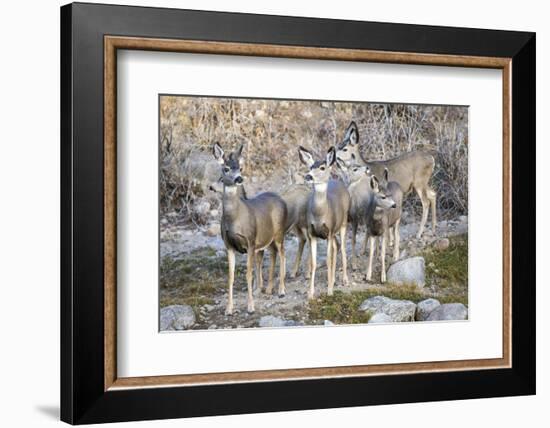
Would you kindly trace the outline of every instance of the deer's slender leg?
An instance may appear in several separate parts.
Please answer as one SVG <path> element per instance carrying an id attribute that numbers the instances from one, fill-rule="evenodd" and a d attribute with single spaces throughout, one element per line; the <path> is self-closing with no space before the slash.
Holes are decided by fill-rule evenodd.
<path id="1" fill-rule="evenodd" d="M 369 240 L 368 230 L 365 230 L 365 237 L 363 242 L 362 253 L 360 254 L 366 255 L 367 253 L 367 248 Z"/>
<path id="2" fill-rule="evenodd" d="M 263 262 L 264 252 L 263 250 L 256 252 L 256 265 L 255 269 L 256 283 L 256 290 L 260 293 L 263 287 Z"/>
<path id="3" fill-rule="evenodd" d="M 370 281 L 372 277 L 372 269 L 373 259 L 375 251 L 375 241 L 376 237 L 372 236 L 370 236 L 369 238 L 368 236 L 369 242 L 369 256 L 367 272 L 367 280 Z"/>
<path id="4" fill-rule="evenodd" d="M 308 251 L 307 254 L 307 269 L 305 274 L 305 278 L 308 279 L 310 279 L 311 275 L 311 268 L 312 270 L 311 263 L 311 251 Z M 309 246 L 310 244 L 309 238 L 306 230 L 305 229 L 301 231 L 306 240 Z"/>
<path id="5" fill-rule="evenodd" d="M 380 256 L 381 260 L 381 281 L 382 283 L 386 282 L 386 274 L 385 263 L 386 247 L 386 243 L 388 231 L 386 231 L 381 237 L 381 252 Z"/>
<path id="6" fill-rule="evenodd" d="M 228 300 L 226 310 L 226 315 L 232 315 L 233 311 L 233 285 L 234 281 L 235 261 L 235 252 L 231 249 L 227 249 L 227 255 L 229 271 L 228 274 Z"/>
<path id="7" fill-rule="evenodd" d="M 399 230 L 400 223 L 400 219 L 398 219 L 395 224 L 394 227 L 394 233 L 395 237 L 394 237 L 393 258 L 394 262 L 398 260 L 399 259 L 400 249 L 400 228 Z"/>
<path id="8" fill-rule="evenodd" d="M 327 242 L 327 255 L 326 259 L 327 269 L 327 281 L 328 289 L 327 293 L 329 296 L 333 295 L 334 273 L 333 267 L 334 267 L 333 259 L 334 253 L 334 248 L 335 244 L 334 242 L 334 238 L 329 235 Z"/>
<path id="9" fill-rule="evenodd" d="M 310 245 L 310 263 L 311 267 L 310 280 L 310 284 L 308 294 L 308 299 L 314 299 L 314 287 L 316 268 L 317 246 L 317 239 L 314 237 L 310 237 L 309 243 Z"/>
<path id="10" fill-rule="evenodd" d="M 436 197 L 436 192 L 432 189 L 428 189 L 427 192 L 427 196 L 430 202 L 431 207 L 432 225 L 432 230 L 435 236 L 436 230 L 436 225 L 437 221 L 436 214 L 436 202 L 437 204 Z"/>
<path id="11" fill-rule="evenodd" d="M 356 238 L 358 226 L 357 222 L 354 221 L 352 224 L 352 231 L 351 248 L 352 252 L 351 261 L 351 266 L 352 270 L 356 270 Z"/>
<path id="12" fill-rule="evenodd" d="M 250 314 L 254 312 L 253 289 L 253 273 L 254 265 L 256 257 L 256 252 L 254 248 L 249 247 L 247 251 L 247 271 L 246 275 L 247 283 L 247 310 Z"/>
<path id="13" fill-rule="evenodd" d="M 279 297 L 284 297 L 285 293 L 285 286 L 286 266 L 286 262 L 284 246 L 284 239 L 280 242 L 275 243 L 279 257 L 280 268 L 279 279 L 279 288 L 278 293 Z"/>
<path id="14" fill-rule="evenodd" d="M 292 270 L 290 274 L 290 278 L 295 278 L 297 275 L 298 270 L 301 262 L 303 251 L 305 244 L 305 238 L 302 233 L 301 231 L 297 231 L 298 238 L 299 240 L 299 244 L 298 248 L 294 265 Z"/>
<path id="15" fill-rule="evenodd" d="M 343 276 L 342 278 L 344 287 L 349 285 L 349 280 L 347 272 L 347 256 L 345 242 L 346 232 L 347 228 L 347 224 L 341 227 L 340 231 L 340 235 L 342 243 L 341 248 L 342 266 L 343 272 Z"/>
<path id="16" fill-rule="evenodd" d="M 276 247 L 272 244 L 270 247 L 270 263 L 268 275 L 268 286 L 266 290 L 267 295 L 268 294 L 272 294 L 273 286 L 273 282 L 275 263 L 276 263 L 277 251 Z"/>
<path id="17" fill-rule="evenodd" d="M 391 246 L 393 245 L 394 232 L 394 228 L 392 227 L 390 227 L 389 230 L 388 245 Z"/>
<path id="18" fill-rule="evenodd" d="M 427 218 L 429 205 L 429 201 L 426 195 L 424 190 L 419 188 L 416 188 L 417 193 L 421 200 L 422 208 L 422 215 L 420 224 L 416 237 L 418 240 L 422 235 L 423 231 Z"/>

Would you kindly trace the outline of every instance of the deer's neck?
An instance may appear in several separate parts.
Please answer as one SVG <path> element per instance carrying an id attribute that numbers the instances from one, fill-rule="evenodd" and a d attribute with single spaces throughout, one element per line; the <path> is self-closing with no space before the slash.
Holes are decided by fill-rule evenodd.
<path id="1" fill-rule="evenodd" d="M 321 183 L 319 184 L 314 184 L 313 197 L 313 211 L 317 216 L 321 215 L 327 211 L 328 207 L 327 197 L 327 193 L 328 183 Z"/>
<path id="2" fill-rule="evenodd" d="M 224 191 L 223 195 L 222 204 L 223 213 L 224 217 L 230 217 L 234 214 L 237 214 L 239 210 L 239 206 L 243 203 L 241 197 L 241 193 L 238 186 L 224 186 Z"/>

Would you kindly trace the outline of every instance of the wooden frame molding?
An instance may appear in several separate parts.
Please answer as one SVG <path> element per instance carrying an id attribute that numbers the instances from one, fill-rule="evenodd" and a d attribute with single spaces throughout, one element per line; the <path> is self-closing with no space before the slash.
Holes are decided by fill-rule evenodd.
<path id="1" fill-rule="evenodd" d="M 151 387 L 180 386 L 320 378 L 354 377 L 386 374 L 390 375 L 416 373 L 507 368 L 511 368 L 512 329 L 511 308 L 512 264 L 512 166 L 511 162 L 512 62 L 509 58 L 426 54 L 361 50 L 221 42 L 106 36 L 104 40 L 104 330 L 104 390 Z M 116 107 L 117 49 L 160 51 L 191 53 L 276 57 L 390 63 L 502 69 L 503 91 L 503 323 L 502 327 L 503 339 L 503 358 L 414 363 L 258 371 L 122 378 L 117 378 L 116 355 L 116 204 L 116 136 L 117 122 Z"/>

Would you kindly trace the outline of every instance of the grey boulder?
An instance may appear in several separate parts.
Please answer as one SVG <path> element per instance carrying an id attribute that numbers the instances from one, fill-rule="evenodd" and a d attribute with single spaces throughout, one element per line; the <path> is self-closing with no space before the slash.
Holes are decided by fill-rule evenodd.
<path id="1" fill-rule="evenodd" d="M 391 321 L 382 321 L 385 322 L 403 322 L 414 321 L 416 309 L 416 304 L 407 300 L 396 300 L 383 296 L 376 296 L 365 300 L 360 306 L 359 310 L 371 313 L 371 316 L 382 313 L 388 316 Z"/>
<path id="2" fill-rule="evenodd" d="M 196 322 L 196 318 L 193 309 L 188 305 L 171 305 L 161 309 L 160 314 L 160 331 L 173 330 L 185 330 L 193 326 Z"/>
<path id="3" fill-rule="evenodd" d="M 425 321 L 429 316 L 437 307 L 441 306 L 441 304 L 437 299 L 429 298 L 418 303 L 415 317 L 416 321 Z"/>
<path id="4" fill-rule="evenodd" d="M 388 315 L 382 312 L 378 312 L 380 313 L 376 313 L 369 319 L 368 323 L 389 323 L 393 322 L 392 318 Z"/>
<path id="5" fill-rule="evenodd" d="M 450 303 L 441 305 L 433 310 L 425 321 L 457 320 L 464 320 L 468 319 L 468 310 L 466 306 L 461 303 Z"/>
<path id="6" fill-rule="evenodd" d="M 407 285 L 412 284 L 423 288 L 425 284 L 425 261 L 423 257 L 417 256 L 398 261 L 390 266 L 387 273 L 387 282 L 399 285 Z"/>

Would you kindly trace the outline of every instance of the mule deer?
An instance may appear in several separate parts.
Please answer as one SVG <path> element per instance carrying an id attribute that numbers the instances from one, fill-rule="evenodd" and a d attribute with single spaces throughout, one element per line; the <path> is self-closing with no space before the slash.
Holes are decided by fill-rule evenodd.
<path id="1" fill-rule="evenodd" d="M 271 251 L 271 260 L 269 272 L 268 286 L 266 292 L 271 294 L 273 286 L 273 275 L 277 254 L 280 256 L 279 296 L 285 296 L 285 264 L 284 243 L 285 227 L 287 220 L 287 210 L 286 205 L 282 198 L 274 193 L 268 192 L 259 194 L 253 198 L 247 199 L 241 197 L 238 190 L 244 180 L 241 174 L 242 156 L 242 145 L 237 151 L 225 156 L 224 151 L 217 142 L 213 147 L 213 155 L 222 167 L 222 176 L 223 192 L 221 232 L 227 251 L 229 271 L 228 280 L 228 300 L 226 314 L 233 314 L 233 289 L 235 265 L 235 252 L 247 253 L 247 278 L 248 303 L 247 308 L 249 313 L 254 312 L 254 304 L 252 292 L 252 284 L 254 264 L 256 264 L 257 283 L 258 289 L 262 290 L 261 269 L 257 267 L 262 261 L 263 250 L 269 247 Z"/>
<path id="2" fill-rule="evenodd" d="M 328 286 L 327 294 L 332 296 L 335 280 L 337 251 L 336 234 L 340 233 L 343 274 L 343 284 L 348 285 L 345 238 L 350 204 L 350 196 L 344 184 L 340 181 L 331 179 L 331 171 L 336 159 L 335 147 L 331 147 L 328 151 L 325 160 L 315 161 L 311 152 L 300 146 L 299 151 L 300 160 L 310 169 L 304 180 L 313 187 L 309 197 L 307 209 L 307 232 L 310 245 L 310 255 L 311 273 L 308 299 L 314 299 L 317 249 L 317 239 L 327 239 L 327 264 Z"/>
<path id="3" fill-rule="evenodd" d="M 351 249 L 352 250 L 351 265 L 352 269 L 356 269 L 356 242 L 357 232 L 360 225 L 366 225 L 367 221 L 367 214 L 368 206 L 371 200 L 370 171 L 366 165 L 346 165 L 345 162 L 337 158 L 337 164 L 345 177 L 351 202 L 348 219 L 352 226 Z M 365 247 L 369 235 L 365 234 Z"/>
<path id="4" fill-rule="evenodd" d="M 307 230 L 307 210 L 310 192 L 309 186 L 305 184 L 294 184 L 281 195 L 287 206 L 287 217 L 286 232 L 293 230 L 298 237 L 299 243 L 294 264 L 290 273 L 290 278 L 295 278 L 297 274 L 305 245 L 308 239 Z M 306 280 L 310 278 L 310 273 L 311 263 L 308 263 L 308 267 L 305 276 Z"/>
<path id="5" fill-rule="evenodd" d="M 434 235 L 436 230 L 436 192 L 428 185 L 434 169 L 435 163 L 434 157 L 430 154 L 422 151 L 412 151 L 389 160 L 367 161 L 362 157 L 359 148 L 359 133 L 356 123 L 352 121 L 346 131 L 344 138 L 337 148 L 337 157 L 349 165 L 353 161 L 369 167 L 372 173 L 378 177 L 382 177 L 386 167 L 394 182 L 398 183 L 405 195 L 409 194 L 414 189 L 420 198 L 422 206 L 422 217 L 416 237 L 421 238 L 428 216 L 428 211 L 431 205 L 432 223 L 432 228 Z"/>
<path id="6" fill-rule="evenodd" d="M 386 251 L 386 240 L 393 235 L 393 260 L 397 261 L 399 257 L 400 233 L 399 228 L 401 216 L 403 193 L 398 183 L 394 181 L 388 182 L 388 169 L 384 171 L 384 183 L 380 182 L 377 177 L 373 175 L 370 180 L 371 190 L 370 201 L 367 212 L 367 234 L 370 246 L 367 273 L 367 280 L 371 281 L 372 275 L 372 267 L 375 251 L 377 239 L 380 240 L 381 278 L 382 283 L 386 281 L 385 257 Z"/>

